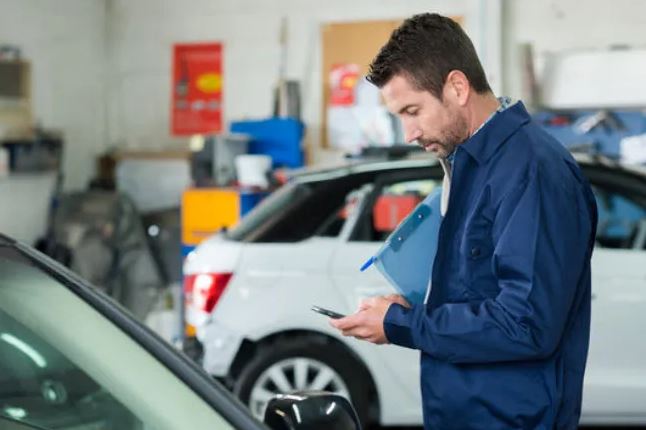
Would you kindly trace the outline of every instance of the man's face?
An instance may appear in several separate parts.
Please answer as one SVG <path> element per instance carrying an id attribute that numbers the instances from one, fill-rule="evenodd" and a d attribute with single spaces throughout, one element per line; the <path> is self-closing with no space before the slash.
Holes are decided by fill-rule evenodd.
<path id="1" fill-rule="evenodd" d="M 404 130 L 405 141 L 409 143 L 416 142 L 426 150 L 441 158 L 447 157 L 456 147 L 467 139 L 469 135 L 467 121 L 456 103 L 451 102 L 451 98 L 444 96 L 442 102 L 430 92 L 414 88 L 407 78 L 401 75 L 396 75 L 380 89 L 389 111 L 397 115 L 401 119 Z"/>

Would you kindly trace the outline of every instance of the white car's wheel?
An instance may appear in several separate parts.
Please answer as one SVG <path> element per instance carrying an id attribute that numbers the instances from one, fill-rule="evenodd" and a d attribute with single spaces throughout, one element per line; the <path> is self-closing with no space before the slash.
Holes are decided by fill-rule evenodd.
<path id="1" fill-rule="evenodd" d="M 340 346 L 317 337 L 298 337 L 283 339 L 259 348 L 253 359 L 244 366 L 236 381 L 234 392 L 250 409 L 253 415 L 262 421 L 268 401 L 277 394 L 286 394 L 299 391 L 328 391 L 344 396 L 352 402 L 362 422 L 367 422 L 371 403 L 370 389 L 372 382 L 361 364 L 354 359 L 349 352 Z"/>
<path id="2" fill-rule="evenodd" d="M 257 378 L 251 390 L 250 397 L 248 402 L 251 412 L 262 421 L 268 401 L 277 394 L 304 391 L 329 391 L 350 399 L 350 394 L 342 378 L 334 369 L 322 362 L 309 357 L 298 357 L 281 360 L 271 365 Z"/>

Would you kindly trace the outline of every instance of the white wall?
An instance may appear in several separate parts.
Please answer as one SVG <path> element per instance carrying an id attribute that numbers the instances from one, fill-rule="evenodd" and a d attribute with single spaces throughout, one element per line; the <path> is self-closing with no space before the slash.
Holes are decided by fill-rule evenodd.
<path id="1" fill-rule="evenodd" d="M 587 49 L 604 49 L 613 45 L 646 46 L 646 2 L 641 0 L 596 0 L 592 1 L 568 0 L 504 0 L 503 7 L 503 43 L 504 63 L 503 68 L 505 79 L 504 92 L 518 98 L 522 93 L 521 71 L 519 65 L 518 44 L 530 41 L 534 46 L 539 72 L 546 54 L 553 52 Z"/>
<path id="2" fill-rule="evenodd" d="M 94 169 L 94 156 L 103 149 L 105 142 L 105 36 L 106 17 L 104 0 L 0 0 L 0 44 L 15 44 L 22 48 L 23 57 L 32 63 L 32 91 L 34 116 L 43 126 L 63 130 L 66 141 L 64 165 L 66 188 L 84 188 Z"/>
<path id="3" fill-rule="evenodd" d="M 83 188 L 94 169 L 94 157 L 109 145 L 123 143 L 138 147 L 157 147 L 169 144 L 169 114 L 171 49 L 172 43 L 207 40 L 224 41 L 225 101 L 224 112 L 226 121 L 246 117 L 263 117 L 271 112 L 271 89 L 277 78 L 279 52 L 278 35 L 281 17 L 288 17 L 289 33 L 288 76 L 302 81 L 303 111 L 314 145 L 319 135 L 321 88 L 319 32 L 321 23 L 358 20 L 401 18 L 424 11 L 464 15 L 466 28 L 484 61 L 495 88 L 503 87 L 501 92 L 517 97 L 521 95 L 521 74 L 516 51 L 519 43 L 532 42 L 540 58 L 545 51 L 601 47 L 615 44 L 646 45 L 646 2 L 639 0 L 592 0 L 582 3 L 577 0 L 194 0 L 187 2 L 176 0 L 0 0 L 0 43 L 12 43 L 23 47 L 24 56 L 33 62 L 33 91 L 35 116 L 46 126 L 63 129 L 67 140 L 64 168 L 67 188 Z"/>
<path id="4" fill-rule="evenodd" d="M 226 121 L 248 117 L 266 117 L 271 114 L 272 88 L 278 77 L 279 47 L 278 39 L 281 17 L 287 16 L 289 37 L 287 73 L 288 77 L 300 80 L 302 87 L 303 115 L 308 127 L 310 140 L 316 145 L 319 134 L 321 101 L 320 27 L 323 23 L 359 20 L 405 18 L 415 13 L 431 11 L 447 14 L 465 15 L 466 27 L 477 46 L 486 45 L 490 52 L 487 58 L 498 75 L 493 79 L 499 81 L 500 50 L 488 35 L 500 35 L 499 27 L 495 21 L 481 19 L 481 13 L 500 16 L 498 0 L 342 0 L 194 0 L 187 2 L 168 0 L 110 0 L 109 5 L 109 39 L 112 73 L 109 85 L 109 141 L 136 147 L 150 147 L 169 143 L 169 111 L 171 71 L 171 46 L 179 42 L 218 40 L 224 42 L 224 115 Z"/>

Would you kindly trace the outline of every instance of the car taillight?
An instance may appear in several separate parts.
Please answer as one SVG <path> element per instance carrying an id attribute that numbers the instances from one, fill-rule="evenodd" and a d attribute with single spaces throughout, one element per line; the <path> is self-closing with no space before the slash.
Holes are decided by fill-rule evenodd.
<path id="1" fill-rule="evenodd" d="M 205 273 L 201 274 L 186 275 L 184 278 L 184 285 L 185 303 L 186 307 L 190 307 L 208 313 L 212 311 L 223 293 L 233 274 L 231 273 Z"/>

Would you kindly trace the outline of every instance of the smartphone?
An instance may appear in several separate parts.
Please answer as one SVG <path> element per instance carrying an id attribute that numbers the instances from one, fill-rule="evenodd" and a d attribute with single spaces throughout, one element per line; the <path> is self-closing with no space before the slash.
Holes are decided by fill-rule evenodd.
<path id="1" fill-rule="evenodd" d="M 316 312 L 334 319 L 344 318 L 346 316 L 345 315 L 323 308 L 316 306 L 312 306 L 311 309 L 312 310 Z"/>

